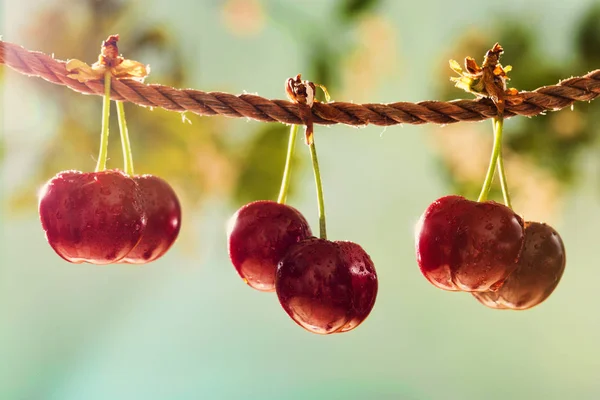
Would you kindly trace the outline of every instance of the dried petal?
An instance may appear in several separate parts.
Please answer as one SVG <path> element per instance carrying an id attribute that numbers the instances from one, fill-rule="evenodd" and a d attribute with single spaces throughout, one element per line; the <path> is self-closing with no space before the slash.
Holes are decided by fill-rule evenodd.
<path id="1" fill-rule="evenodd" d="M 495 66 L 493 70 L 493 74 L 497 76 L 505 76 L 505 72 L 500 64 L 499 64 Z"/>
<path id="2" fill-rule="evenodd" d="M 104 75 L 106 67 L 102 66 L 95 65 L 91 66 L 81 61 L 76 59 L 72 59 L 67 62 L 65 67 L 67 71 L 76 73 L 66 75 L 70 78 L 76 79 L 80 82 L 85 82 L 91 80 L 97 80 L 101 79 Z"/>
<path id="3" fill-rule="evenodd" d="M 143 80 L 149 73 L 150 67 L 136 61 L 127 59 L 124 59 L 121 64 L 111 69 L 112 74 L 117 78 L 126 78 L 139 80 L 143 81 Z"/>
<path id="4" fill-rule="evenodd" d="M 451 60 L 453 59 L 449 60 L 449 65 L 452 70 L 458 74 L 461 75 L 463 74 L 463 69 L 461 68 L 459 63 L 455 60 Z"/>
<path id="5" fill-rule="evenodd" d="M 478 75 L 482 72 L 481 68 L 477 65 L 476 61 L 471 57 L 466 57 L 465 60 L 465 66 L 468 72 L 474 75 Z"/>

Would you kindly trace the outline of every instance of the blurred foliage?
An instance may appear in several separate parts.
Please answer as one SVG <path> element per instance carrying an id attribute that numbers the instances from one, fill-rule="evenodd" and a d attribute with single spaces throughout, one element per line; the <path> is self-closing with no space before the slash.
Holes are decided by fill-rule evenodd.
<path id="1" fill-rule="evenodd" d="M 289 6 L 283 7 L 276 1 L 268 11 L 283 29 L 292 31 L 300 46 L 307 64 L 303 78 L 325 85 L 331 93 L 339 92 L 342 83 L 339 71 L 343 69 L 346 56 L 359 46 L 357 38 L 349 38 L 348 32 L 356 29 L 366 12 L 383 2 L 379 0 L 339 0 L 334 8 L 335 16 L 339 16 L 339 23 L 319 24 L 299 6 L 290 10 Z M 288 127 L 281 125 L 264 124 L 257 132 L 242 156 L 234 196 L 235 201 L 241 204 L 258 199 L 276 198 L 281 181 L 288 135 Z M 292 171 L 299 170 L 298 161 L 306 158 L 295 156 Z M 290 184 L 289 196 L 293 196 L 295 185 Z M 322 91 L 317 91 L 317 97 L 324 102 Z M 294 180 L 297 175 L 293 171 L 290 179 Z M 296 152 L 301 150 L 298 142 Z"/>
<path id="2" fill-rule="evenodd" d="M 584 74 L 600 65 L 600 5 L 593 5 L 582 17 L 576 26 L 576 33 L 572 47 L 574 54 L 573 60 L 560 59 L 556 60 L 544 53 L 539 43 L 543 38 L 536 37 L 533 28 L 525 20 L 517 18 L 502 18 L 502 25 L 497 26 L 495 37 L 487 37 L 477 32 L 468 34 L 451 51 L 449 58 L 472 56 L 479 62 L 487 50 L 497 41 L 504 47 L 505 51 L 501 61 L 503 65 L 512 65 L 514 69 L 510 74 L 509 86 L 522 90 L 532 90 L 545 85 L 550 85 L 576 74 Z M 568 109 L 558 112 L 550 112 L 543 116 L 531 118 L 521 118 L 517 123 L 505 129 L 505 148 L 510 152 L 522 157 L 526 157 L 539 167 L 550 172 L 551 176 L 560 184 L 566 187 L 577 183 L 580 155 L 584 152 L 600 143 L 600 103 L 596 101 L 591 103 L 575 103 L 572 112 Z M 446 177 L 452 184 L 455 191 L 470 197 L 477 197 L 485 173 L 482 169 L 481 180 L 476 182 L 465 181 L 449 170 L 443 156 L 441 164 L 444 166 Z M 464 97 L 464 93 L 446 83 L 438 97 L 445 99 Z M 491 123 L 488 131 L 492 133 Z M 442 71 L 447 75 L 449 70 Z"/>
<path id="3" fill-rule="evenodd" d="M 357 46 L 356 41 L 349 40 L 341 41 L 348 31 L 356 27 L 364 12 L 380 3 L 380 0 L 357 1 L 340 0 L 337 4 L 336 15 L 341 15 L 341 24 L 318 25 L 301 7 L 290 9 L 288 5 L 284 8 L 276 1 L 268 11 L 282 28 L 293 32 L 300 46 L 307 64 L 303 78 L 325 85 L 331 93 L 335 93 L 342 85 L 339 72 L 342 68 L 345 55 Z M 247 147 L 241 159 L 234 197 L 235 201 L 241 204 L 258 199 L 273 199 L 277 197 L 281 181 L 289 130 L 287 126 L 282 125 L 264 124 L 256 133 L 252 142 Z M 299 161 L 306 158 L 297 156 L 301 144 L 298 142 L 292 171 L 299 170 Z M 290 184 L 289 196 L 293 196 L 295 185 Z M 317 91 L 317 97 L 324 102 L 322 91 Z M 293 172 L 290 179 L 294 180 L 297 175 Z"/>
<path id="4" fill-rule="evenodd" d="M 234 193 L 235 199 L 238 203 L 243 204 L 259 199 L 276 199 L 279 191 L 286 154 L 280 150 L 287 148 L 289 128 L 281 124 L 265 124 L 264 128 L 259 131 L 256 137 L 249 146 L 240 164 L 239 178 Z M 292 180 L 295 172 L 299 170 L 299 161 L 298 152 L 295 151 L 292 163 Z M 288 192 L 288 197 L 294 196 L 294 185 L 290 185 Z M 300 147 L 301 143 L 296 143 L 296 151 Z M 303 135 L 298 135 L 298 140 Z"/>
<path id="5" fill-rule="evenodd" d="M 586 70 L 591 70 L 597 68 L 600 63 L 600 3 L 591 7 L 587 14 L 583 17 L 579 28 L 576 34 L 575 44 L 580 58 L 579 61 Z"/>
<path id="6" fill-rule="evenodd" d="M 243 146 L 229 144 L 223 134 L 229 123 L 225 118 L 200 118 L 194 115 L 178 117 L 175 113 L 125 104 L 137 173 L 152 173 L 169 180 L 187 203 L 198 205 L 208 197 L 216 195 L 230 198 L 238 204 L 277 196 L 281 179 L 289 128 L 278 124 L 257 124 L 254 132 L 249 132 Z M 253 15 L 268 15 L 270 21 L 291 34 L 298 46 L 304 65 L 299 66 L 304 78 L 326 85 L 334 99 L 342 95 L 357 101 L 385 79 L 386 71 L 395 69 L 393 54 L 396 48 L 393 26 L 376 10 L 383 4 L 382 0 L 336 0 L 329 15 L 314 17 L 300 4 L 283 6 L 279 1 L 252 2 Z M 152 65 L 151 81 L 178 87 L 188 87 L 187 55 L 170 32 L 170 27 L 148 23 L 139 11 L 140 4 L 123 0 L 60 0 L 37 11 L 25 31 L 28 46 L 63 58 L 77 58 L 92 63 L 107 32 L 121 34 L 120 50 L 125 56 Z M 470 55 L 479 59 L 496 40 L 507 50 L 501 62 L 514 65 L 510 85 L 521 90 L 530 90 L 597 67 L 600 63 L 600 5 L 594 5 L 578 21 L 573 43 L 573 59 L 555 60 L 544 54 L 532 27 L 524 19 L 502 18 L 494 37 L 487 37 L 477 32 L 466 35 L 456 46 L 449 48 L 447 58 L 458 58 Z M 577 103 L 574 111 L 564 111 L 530 119 L 520 118 L 507 129 L 505 143 L 507 152 L 528 158 L 537 166 L 550 172 L 553 179 L 567 186 L 577 182 L 579 155 L 588 148 L 599 144 L 600 101 L 589 104 Z M 92 170 L 99 140 L 101 100 L 86 98 L 62 87 L 37 80 L 35 84 L 44 96 L 52 99 L 52 106 L 59 117 L 54 140 L 49 141 L 41 156 L 39 168 L 12 201 L 13 207 L 30 210 L 35 201 L 36 187 L 59 171 L 66 169 Z M 460 177 L 442 153 L 440 163 L 445 179 L 453 185 L 456 192 L 471 197 L 477 197 L 482 181 Z M 118 168 L 122 165 L 118 129 L 113 107 L 109 148 L 109 168 Z M 445 66 L 439 81 L 443 86 L 437 98 L 446 99 L 466 96 L 446 81 L 452 72 Z M 238 7 L 244 2 L 218 2 L 217 7 Z M 6 149 L 0 140 L 0 158 Z M 465 124 L 463 129 L 472 129 L 473 124 Z M 292 180 L 299 175 L 293 171 Z"/>
<path id="7" fill-rule="evenodd" d="M 119 32 L 123 39 L 119 51 L 128 58 L 160 63 L 160 68 L 155 68 L 151 80 L 178 87 L 185 86 L 187 72 L 182 51 L 165 27 L 145 24 L 130 3 L 113 0 L 100 2 L 92 0 L 80 1 L 67 0 L 39 11 L 26 31 L 28 40 L 35 47 L 61 58 L 77 58 L 91 62 L 96 59 L 106 32 Z M 234 167 L 219 136 L 223 123 L 223 119 L 193 118 L 193 124 L 183 122 L 176 114 L 162 110 L 152 110 L 126 104 L 127 118 L 133 148 L 136 173 L 151 173 L 167 179 L 178 191 L 184 202 L 198 204 L 207 196 L 230 188 L 234 181 Z M 37 187 L 56 173 L 66 169 L 93 170 L 99 142 L 101 110 L 101 101 L 97 97 L 83 102 L 81 95 L 56 85 L 49 85 L 41 81 L 35 81 L 41 93 L 51 98 L 59 118 L 54 140 L 48 142 L 39 162 L 39 169 L 14 197 L 12 203 L 15 208 L 30 209 L 36 201 L 35 195 Z M 122 168 L 122 159 L 115 108 L 112 104 L 111 133 L 109 140 L 109 168 Z M 74 13 L 63 13 L 63 9 L 76 9 Z M 48 26 L 60 26 L 64 29 L 48 29 Z M 75 36 L 79 40 L 65 40 Z"/>
<path id="8" fill-rule="evenodd" d="M 378 0 L 341 0 L 337 5 L 337 13 L 341 19 L 347 21 L 351 21 L 355 19 L 366 12 L 370 11 L 382 2 Z"/>
<path id="9" fill-rule="evenodd" d="M 384 2 L 381 0 L 338 0 L 333 9 L 333 17 L 321 24 L 305 12 L 299 3 L 296 7 L 284 6 L 276 2 L 271 6 L 270 13 L 282 29 L 292 32 L 301 46 L 302 59 L 307 60 L 306 71 L 304 75 L 312 81 L 325 85 L 331 93 L 335 93 L 341 86 L 340 72 L 343 60 L 356 48 L 357 40 L 351 34 L 364 18 L 368 16 L 367 12 L 373 10 Z"/>
<path id="10" fill-rule="evenodd" d="M 286 152 L 288 127 L 280 124 L 259 124 L 241 149 L 228 145 L 222 134 L 228 123 L 224 118 L 200 118 L 194 115 L 179 116 L 163 110 L 152 110 L 125 103 L 136 173 L 151 173 L 167 179 L 177 190 L 183 202 L 198 206 L 206 198 L 216 195 L 232 198 L 237 204 L 259 199 L 275 199 L 278 193 Z M 77 58 L 91 63 L 95 60 L 107 32 L 121 34 L 119 49 L 125 57 L 149 64 L 152 69 L 149 80 L 176 87 L 186 87 L 189 71 L 186 67 L 186 57 L 180 44 L 172 37 L 168 26 L 159 26 L 146 22 L 139 10 L 140 4 L 121 0 L 61 0 L 48 5 L 34 14 L 24 32 L 29 46 L 63 59 Z M 44 97 L 52 98 L 52 105 L 59 118 L 54 137 L 43 150 L 37 170 L 12 198 L 11 205 L 15 210 L 31 210 L 36 202 L 36 188 L 61 170 L 72 169 L 87 171 L 94 169 L 99 143 L 101 103 L 100 98 L 87 98 L 83 102 L 81 95 L 56 85 L 50 85 L 40 80 L 33 83 Z M 303 66 L 304 76 L 333 90 L 340 87 L 339 71 L 346 56 L 356 45 L 356 39 L 348 35 L 366 14 L 381 2 L 377 0 L 361 1 L 339 0 L 334 8 L 338 21 L 335 25 L 318 25 L 299 8 L 290 13 L 289 9 L 281 10 L 276 1 L 269 13 L 280 14 L 274 18 L 287 29 L 294 29 L 294 34 L 303 45 L 307 65 Z M 108 168 L 123 168 L 115 109 L 113 105 L 111 118 Z M 239 17 L 230 8 L 251 7 L 254 14 L 262 15 L 263 2 L 247 3 L 229 0 L 218 4 L 231 17 Z M 298 175 L 292 172 L 292 180 Z M 239 35 L 242 31 L 230 32 Z"/>

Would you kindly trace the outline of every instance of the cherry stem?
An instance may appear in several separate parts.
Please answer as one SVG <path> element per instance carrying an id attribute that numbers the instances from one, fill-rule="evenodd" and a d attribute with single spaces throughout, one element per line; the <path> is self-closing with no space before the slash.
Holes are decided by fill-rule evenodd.
<path id="1" fill-rule="evenodd" d="M 489 192 L 490 191 L 499 157 L 501 153 L 502 145 L 503 117 L 499 116 L 492 119 L 493 124 L 494 136 L 494 141 L 492 153 L 483 186 L 477 201 L 479 202 L 483 202 L 487 200 Z"/>
<path id="2" fill-rule="evenodd" d="M 504 202 L 506 206 L 512 209 L 512 205 L 508 188 L 505 171 L 504 166 L 502 149 L 501 149 L 498 157 L 497 164 L 499 175 L 501 187 L 503 195 Z M 496 130 L 502 131 L 502 120 L 496 128 Z"/>
<path id="3" fill-rule="evenodd" d="M 320 172 L 315 144 L 313 139 L 309 145 L 312 163 L 315 179 L 316 188 L 318 203 L 318 212 L 319 218 L 320 238 L 322 239 L 327 239 L 326 228 L 326 220 L 324 204 L 324 199 L 322 183 Z"/>
<path id="4" fill-rule="evenodd" d="M 278 198 L 277 202 L 281 204 L 285 204 L 287 197 L 290 182 L 291 174 L 291 166 L 296 140 L 297 134 L 299 127 L 298 125 L 291 125 L 290 130 L 287 152 L 286 159 L 282 181 Z"/>
<path id="5" fill-rule="evenodd" d="M 104 92 L 102 116 L 102 122 L 100 148 L 99 155 L 95 171 L 98 172 L 106 169 L 109 128 L 110 104 L 111 80 L 111 75 L 109 71 L 107 71 L 104 76 Z"/>
<path id="6" fill-rule="evenodd" d="M 117 110 L 120 133 L 122 146 L 124 165 L 124 172 L 128 175 L 134 175 L 134 170 L 133 161 L 131 148 L 125 116 L 125 112 L 123 102 L 119 101 L 116 101 Z"/>

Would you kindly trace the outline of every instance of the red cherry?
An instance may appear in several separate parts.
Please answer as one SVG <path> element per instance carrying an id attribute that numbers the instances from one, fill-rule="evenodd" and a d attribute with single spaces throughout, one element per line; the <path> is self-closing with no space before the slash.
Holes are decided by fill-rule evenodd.
<path id="1" fill-rule="evenodd" d="M 523 310 L 531 308 L 541 303 L 548 298 L 558 285 L 565 269 L 566 257 L 564 245 L 558 233 L 551 227 L 543 223 L 527 222 L 525 226 L 525 244 L 517 268 L 506 280 L 500 289 L 494 292 L 473 293 L 476 299 L 490 308 Z"/>
<path id="2" fill-rule="evenodd" d="M 274 290 L 275 276 L 278 262 L 284 255 L 290 246 L 313 235 L 306 220 L 299 211 L 292 207 L 272 201 L 261 200 L 250 203 L 240 208 L 231 218 L 228 224 L 228 248 L 230 258 L 238 273 L 247 284 L 257 290 L 269 292 Z"/>
<path id="3" fill-rule="evenodd" d="M 142 197 L 147 220 L 147 224 L 137 245 L 120 261 L 124 263 L 144 264 L 156 260 L 167 252 L 178 236 L 181 225 L 181 207 L 176 194 L 169 184 L 161 178 L 150 175 L 132 176 L 139 187 Z"/>
<path id="4" fill-rule="evenodd" d="M 359 325 L 367 318 L 374 306 L 378 290 L 378 283 L 377 276 L 374 265 L 369 255 L 358 244 L 347 241 L 336 241 L 340 249 L 340 254 L 344 263 L 348 267 L 352 277 L 353 299 L 353 309 L 352 316 L 349 320 L 338 332 L 346 332 L 355 328 Z"/>
<path id="5" fill-rule="evenodd" d="M 359 245 L 349 242 L 334 242 L 323 239 L 310 238 L 292 246 L 279 264 L 276 279 L 276 290 L 281 305 L 291 318 L 300 326 L 313 333 L 328 334 L 352 330 L 365 320 L 374 306 L 378 287 L 376 271 L 370 257 Z"/>
<path id="6" fill-rule="evenodd" d="M 110 264 L 118 261 L 127 255 L 139 241 L 146 224 L 142 198 L 138 186 L 132 178 L 117 170 L 108 170 L 103 172 L 84 173 L 77 171 L 65 171 L 58 174 L 46 183 L 40 192 L 39 207 L 40 218 L 48 242 L 59 256 L 72 263 Z"/>
<path id="7" fill-rule="evenodd" d="M 523 228 L 523 220 L 508 207 L 491 201 L 479 203 L 459 196 L 446 196 L 437 200 L 428 207 L 418 222 L 415 235 L 417 260 L 422 273 L 433 285 L 444 290 L 476 292 L 495 290 L 501 286 L 504 281 L 517 267 L 517 262 L 523 246 L 524 235 Z"/>

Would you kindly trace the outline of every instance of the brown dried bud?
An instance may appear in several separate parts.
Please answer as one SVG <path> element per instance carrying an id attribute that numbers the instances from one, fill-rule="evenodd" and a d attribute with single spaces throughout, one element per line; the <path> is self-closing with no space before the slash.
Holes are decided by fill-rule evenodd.
<path id="1" fill-rule="evenodd" d="M 297 74 L 296 78 L 289 78 L 286 82 L 286 93 L 289 99 L 293 102 L 301 104 L 307 104 L 310 108 L 314 104 L 315 98 L 316 88 L 315 84 L 309 81 L 305 80 L 301 80 L 301 74 Z"/>

